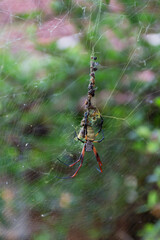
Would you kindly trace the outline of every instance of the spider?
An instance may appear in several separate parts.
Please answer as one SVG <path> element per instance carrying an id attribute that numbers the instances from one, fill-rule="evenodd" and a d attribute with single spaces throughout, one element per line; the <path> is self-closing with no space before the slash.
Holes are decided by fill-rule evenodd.
<path id="1" fill-rule="evenodd" d="M 104 135 L 102 129 L 103 122 L 103 118 L 101 117 L 102 118 L 101 125 L 99 131 L 95 134 L 93 129 L 92 126 L 89 125 L 88 121 L 88 117 L 89 113 L 87 112 L 85 112 L 84 117 L 81 122 L 81 125 L 82 127 L 77 137 L 77 133 L 76 135 L 77 139 L 83 143 L 84 143 L 82 150 L 82 151 L 78 160 L 73 163 L 69 165 L 65 163 L 64 164 L 70 167 L 72 167 L 79 162 L 81 163 L 75 172 L 72 176 L 66 177 L 64 178 L 73 178 L 75 177 L 82 166 L 84 158 L 85 152 L 89 152 L 93 151 L 94 154 L 98 163 L 100 171 L 99 169 L 98 172 L 99 170 L 102 174 L 102 163 L 100 160 L 99 154 L 98 153 L 93 143 L 99 143 L 103 141 L 104 137 Z M 103 136 L 101 140 L 94 141 L 97 136 L 101 131 Z M 84 139 L 85 139 L 85 141 L 81 140 Z M 59 158 L 58 160 L 60 161 Z"/>

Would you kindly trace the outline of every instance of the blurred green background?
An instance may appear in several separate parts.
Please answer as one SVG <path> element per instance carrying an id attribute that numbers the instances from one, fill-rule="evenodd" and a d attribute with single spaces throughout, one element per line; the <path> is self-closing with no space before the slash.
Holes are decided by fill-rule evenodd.
<path id="1" fill-rule="evenodd" d="M 160 2 L 155 0 L 151 1 L 123 0 L 68 0 L 64 1 L 58 0 L 23 0 L 1 0 L 0 5 L 0 139 L 1 144 L 0 155 L 0 239 L 13 240 L 119 240 L 160 240 L 160 129 L 160 80 L 159 75 L 160 53 Z M 86 153 L 83 165 L 75 179 L 60 179 L 72 175 L 78 166 L 69 169 L 57 159 L 69 164 L 77 160 L 84 145 L 74 139 L 74 130 L 79 131 L 84 109 L 84 102 L 88 91 L 90 58 L 93 53 L 98 58 L 99 66 L 96 75 L 96 92 L 95 103 L 104 118 L 104 123 L 103 127 L 105 139 L 102 143 L 95 145 L 103 164 L 103 175 L 96 171 L 97 163 L 93 153 Z"/>

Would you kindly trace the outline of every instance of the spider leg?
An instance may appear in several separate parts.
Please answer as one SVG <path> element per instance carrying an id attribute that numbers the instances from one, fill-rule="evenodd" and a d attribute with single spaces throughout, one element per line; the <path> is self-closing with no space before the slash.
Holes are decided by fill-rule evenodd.
<path id="1" fill-rule="evenodd" d="M 67 177 L 61 177 L 63 178 L 59 177 L 55 177 L 61 179 L 65 179 L 74 178 L 75 177 L 82 166 L 85 152 L 86 144 L 84 144 L 80 157 L 77 161 L 70 165 L 64 163 L 60 160 L 58 158 L 59 161 L 68 166 L 71 167 L 73 166 L 80 161 L 81 161 L 81 162 L 78 168 L 75 173 L 71 176 Z"/>
<path id="2" fill-rule="evenodd" d="M 102 165 L 102 161 L 101 163 L 100 158 L 95 147 L 94 146 L 93 144 L 93 151 L 97 161 L 98 162 L 101 173 L 103 172 L 101 167 Z"/>
<path id="3" fill-rule="evenodd" d="M 76 161 L 73 163 L 67 166 L 72 167 L 73 166 L 81 160 L 81 156 L 80 154 L 80 158 Z"/>
<path id="4" fill-rule="evenodd" d="M 67 164 L 62 161 L 58 158 L 57 158 L 59 162 L 60 162 L 65 165 L 69 167 L 69 164 Z"/>
<path id="5" fill-rule="evenodd" d="M 100 117 L 101 119 L 100 128 L 95 136 L 95 137 L 99 135 L 98 134 L 102 131 L 103 121 L 104 121 L 101 115 Z"/>
<path id="6" fill-rule="evenodd" d="M 104 139 L 104 134 L 102 129 L 102 139 L 96 141 L 92 141 L 95 143 L 99 143 L 103 141 Z M 96 135 L 97 135 L 97 134 L 96 133 Z"/>
<path id="7" fill-rule="evenodd" d="M 101 169 L 100 171 L 97 167 L 96 169 L 97 171 L 101 173 Z"/>
<path id="8" fill-rule="evenodd" d="M 80 158 L 73 163 L 71 164 L 67 164 L 62 161 L 58 158 L 57 158 L 59 162 L 60 162 L 65 165 L 69 167 L 72 167 L 81 160 L 82 154 L 81 152 Z"/>
<path id="9" fill-rule="evenodd" d="M 85 144 L 82 150 L 82 152 L 79 159 L 75 162 L 79 162 L 80 160 L 81 162 L 78 168 L 74 174 L 70 177 L 68 178 L 74 178 L 75 177 L 82 166 L 85 152 L 86 144 Z M 75 163 L 75 164 L 76 164 L 77 163 Z M 72 165 L 73 165 L 73 164 L 72 163 Z"/>
<path id="10" fill-rule="evenodd" d="M 79 136 L 77 134 L 75 130 L 76 137 L 80 142 L 85 143 L 84 141 L 77 137 Z"/>
<path id="11" fill-rule="evenodd" d="M 59 162 L 60 162 L 69 167 L 72 167 L 81 160 L 82 156 L 82 154 L 81 152 L 80 158 L 73 163 L 71 164 L 67 164 L 62 161 L 61 160 L 57 158 Z"/>

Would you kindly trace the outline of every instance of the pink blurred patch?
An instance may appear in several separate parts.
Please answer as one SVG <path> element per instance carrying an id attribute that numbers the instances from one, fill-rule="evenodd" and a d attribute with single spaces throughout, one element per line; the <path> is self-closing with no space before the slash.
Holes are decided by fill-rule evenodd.
<path id="1" fill-rule="evenodd" d="M 52 0 L 34 0 L 35 4 L 36 4 L 37 8 L 41 10 L 47 14 L 51 14 L 52 12 L 50 5 L 51 5 Z"/>
<path id="2" fill-rule="evenodd" d="M 108 29 L 106 32 L 106 36 L 108 40 L 111 44 L 114 49 L 114 50 L 119 51 L 123 51 L 127 46 L 127 44 L 126 44 L 119 39 L 111 29 Z"/>
<path id="3" fill-rule="evenodd" d="M 95 4 L 90 1 L 82 0 L 74 0 L 72 1 L 80 7 L 83 8 L 88 8 L 88 9 L 92 6 L 93 8 L 94 5 Z"/>
<path id="4" fill-rule="evenodd" d="M 27 38 L 23 38 L 17 41 L 16 40 L 15 38 L 15 42 L 16 43 L 12 44 L 11 49 L 12 53 L 15 54 L 25 51 L 26 51 L 30 53 L 37 52 L 35 49 L 35 47 L 33 43 L 28 39 Z"/>
<path id="5" fill-rule="evenodd" d="M 51 12 L 50 6 L 51 0 L 2 0 L 0 3 L 0 19 L 1 23 L 9 22 L 13 20 L 14 16 L 15 15 L 28 13 L 32 13 L 32 12 L 41 10 L 48 14 L 52 13 Z"/>
<path id="6" fill-rule="evenodd" d="M 87 96 L 82 96 L 84 97 L 81 97 L 77 105 L 77 108 L 78 112 L 84 112 L 85 108 L 85 101 L 87 98 Z"/>
<path id="7" fill-rule="evenodd" d="M 118 93 L 113 96 L 113 98 L 116 102 L 118 104 L 126 104 L 131 101 L 134 99 L 132 98 L 134 98 L 132 93 L 130 92 L 128 93 Z"/>
<path id="8" fill-rule="evenodd" d="M 40 26 L 37 32 L 37 34 L 38 42 L 42 44 L 48 44 L 62 37 L 69 36 L 70 36 L 76 33 L 74 26 L 67 20 L 66 21 L 65 17 L 61 17 L 61 18 L 51 20 L 47 22 L 46 22 Z"/>
<path id="9" fill-rule="evenodd" d="M 16 14 L 23 13 L 32 12 L 38 9 L 37 8 L 37 7 L 34 0 L 23 0 L 25 1 L 19 0 L 2 0 L 0 3 L 0 10 L 6 14 Z"/>
<path id="10" fill-rule="evenodd" d="M 110 96 L 111 92 L 110 91 L 102 90 L 97 96 L 96 100 L 98 108 L 99 106 L 103 108 L 107 101 L 109 105 L 111 101 L 112 103 L 113 101 L 117 104 L 126 104 L 134 99 L 134 97 L 133 93 L 129 92 L 122 93 L 120 92 L 115 92 L 111 95 Z"/>
<path id="11" fill-rule="evenodd" d="M 16 54 L 25 51 L 32 53 L 30 52 L 36 51 L 34 45 L 28 38 L 25 30 L 26 30 L 26 26 L 23 26 L 23 28 L 19 28 L 19 29 L 16 27 L 11 28 L 10 27 L 9 32 L 7 28 L 6 31 L 2 33 L 0 41 L 0 48 L 9 48 L 13 54 Z"/>
<path id="12" fill-rule="evenodd" d="M 148 82 L 152 82 L 154 80 L 155 76 L 155 74 L 150 70 L 144 70 L 146 71 L 138 72 L 136 75 L 136 77 L 138 81 Z"/>
<path id="13" fill-rule="evenodd" d="M 116 0 L 110 0 L 109 5 L 109 10 L 115 13 L 120 13 L 124 11 L 124 7 L 121 3 Z"/>

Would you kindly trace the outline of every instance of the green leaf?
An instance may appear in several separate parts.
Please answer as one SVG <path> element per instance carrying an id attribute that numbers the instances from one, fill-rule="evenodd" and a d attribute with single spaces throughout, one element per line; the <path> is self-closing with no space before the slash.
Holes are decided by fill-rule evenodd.
<path id="1" fill-rule="evenodd" d="M 149 137 L 151 133 L 150 129 L 146 126 L 140 126 L 136 131 L 139 136 L 141 137 L 148 138 Z"/>
<path id="2" fill-rule="evenodd" d="M 157 99 L 156 97 L 154 101 L 156 106 L 160 107 L 160 97 L 157 97 Z"/>
<path id="3" fill-rule="evenodd" d="M 158 203 L 158 196 L 157 192 L 153 190 L 153 191 L 150 192 L 148 196 L 148 199 L 147 204 L 149 208 L 151 208 L 156 204 Z"/>
<path id="4" fill-rule="evenodd" d="M 159 151 L 160 147 L 159 148 L 159 143 L 157 142 L 150 141 L 149 143 L 148 141 L 147 147 L 147 151 L 150 153 L 157 153 Z"/>

